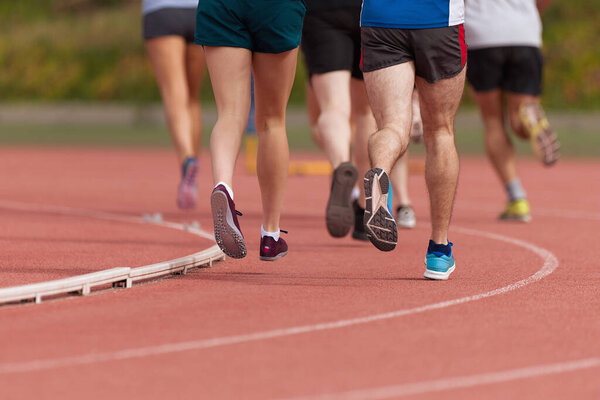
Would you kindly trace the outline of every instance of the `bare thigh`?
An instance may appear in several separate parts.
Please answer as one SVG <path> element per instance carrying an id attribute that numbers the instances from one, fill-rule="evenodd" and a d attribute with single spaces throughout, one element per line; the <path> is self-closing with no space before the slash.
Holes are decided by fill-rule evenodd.
<path id="1" fill-rule="evenodd" d="M 245 126 L 249 112 L 250 106 L 250 77 L 252 54 L 249 50 L 241 48 L 223 47 L 217 47 L 205 46 L 206 62 L 209 71 L 217 108 L 218 115 L 219 119 L 223 118 L 234 119 L 239 123 L 239 134 L 241 135 Z"/>
<path id="2" fill-rule="evenodd" d="M 295 74 L 298 48 L 280 54 L 258 53 L 254 53 L 252 62 L 254 74 L 255 90 L 256 117 L 257 131 L 261 131 L 268 119 L 272 118 L 281 119 L 284 123 L 285 119 L 285 113 Z"/>
<path id="3" fill-rule="evenodd" d="M 417 77 L 416 82 L 420 99 L 421 116 L 423 121 L 424 135 L 426 140 L 428 135 L 444 133 L 448 133 L 453 134 L 453 128 L 454 118 L 460 102 L 464 88 L 466 69 L 454 77 L 447 79 L 442 79 L 433 84 L 427 82 L 424 78 Z"/>
<path id="4" fill-rule="evenodd" d="M 195 44 L 188 44 L 186 47 L 186 55 L 185 59 L 186 67 L 186 73 L 189 93 L 191 98 L 196 99 L 199 95 L 199 94 L 206 68 L 206 64 L 203 47 Z"/>
<path id="5" fill-rule="evenodd" d="M 350 71 L 341 70 L 339 71 L 334 71 L 321 74 L 314 74 L 311 79 L 313 90 L 318 102 L 319 106 L 322 111 L 327 111 L 332 108 L 343 112 L 350 115 L 350 82 L 351 76 Z"/>
<path id="6" fill-rule="evenodd" d="M 185 40 L 179 36 L 165 36 L 151 39 L 145 42 L 149 58 L 151 63 L 164 100 L 167 101 L 174 96 L 182 96 L 187 97 L 186 69 L 184 64 L 186 48 Z"/>
<path id="7" fill-rule="evenodd" d="M 369 103 L 367 94 L 365 84 L 363 80 L 353 78 L 350 80 L 350 84 L 351 104 L 352 114 L 358 115 L 371 114 L 371 109 Z"/>
<path id="8" fill-rule="evenodd" d="M 370 104 L 379 130 L 386 128 L 391 129 L 400 135 L 403 142 L 408 143 L 408 138 L 412 116 L 411 102 L 415 76 L 414 64 L 410 62 L 405 63 L 370 72 L 364 74 L 365 83 Z"/>
<path id="9" fill-rule="evenodd" d="M 488 130 L 502 128 L 504 124 L 504 117 L 503 94 L 501 90 L 500 89 L 483 92 L 477 92 L 473 90 L 472 93 L 480 111 L 481 117 L 486 129 L 486 134 Z"/>

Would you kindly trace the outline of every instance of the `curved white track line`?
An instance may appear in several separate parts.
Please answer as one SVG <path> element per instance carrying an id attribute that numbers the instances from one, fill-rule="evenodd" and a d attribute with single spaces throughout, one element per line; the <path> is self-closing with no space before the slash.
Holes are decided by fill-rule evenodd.
<path id="1" fill-rule="evenodd" d="M 576 210 L 567 210 L 543 208 L 535 207 L 532 211 L 532 217 L 541 216 L 559 218 L 580 219 L 588 221 L 600 221 L 600 213 Z M 501 212 L 497 207 L 489 206 L 484 206 L 479 203 L 460 201 L 455 204 L 454 209 L 464 209 L 491 212 Z"/>
<path id="2" fill-rule="evenodd" d="M 600 357 L 565 362 L 539 365 L 528 367 L 481 374 L 454 377 L 442 379 L 380 387 L 329 394 L 289 398 L 286 400 L 369 400 L 394 398 L 420 394 L 472 387 L 549 375 L 600 367 Z"/>
<path id="3" fill-rule="evenodd" d="M 214 241 L 213 235 L 201 229 L 193 227 L 188 227 L 183 224 L 165 221 L 148 220 L 140 217 L 121 215 L 104 212 L 73 208 L 69 207 L 41 205 L 33 205 L 10 201 L 0 200 L 0 208 L 5 208 L 24 211 L 37 212 L 44 212 L 64 215 L 79 216 L 106 220 L 123 222 L 145 224 L 152 224 L 178 230 L 184 229 L 191 233 Z"/>
<path id="4" fill-rule="evenodd" d="M 117 268 L 50 281 L 18 286 L 0 288 L 0 306 L 6 306 L 10 303 L 15 304 L 20 301 L 35 300 L 36 303 L 40 303 L 43 297 L 51 295 L 63 295 L 77 293 L 84 295 L 88 295 L 92 287 L 120 282 L 127 288 L 131 287 L 133 282 L 161 277 L 180 272 L 186 273 L 188 269 L 206 265 L 212 265 L 213 261 L 222 259 L 225 257 L 215 244 L 204 251 L 176 259 L 134 268 Z M 137 217 L 75 208 L 32 204 L 0 200 L 0 208 L 32 212 L 75 216 L 130 223 L 149 224 L 187 232 L 214 241 L 213 236 L 199 228 L 197 223 L 190 225 L 163 221 L 161 215 Z"/>
<path id="5" fill-rule="evenodd" d="M 555 255 L 547 250 L 527 242 L 501 235 L 470 229 L 453 227 L 453 231 L 471 235 L 483 237 L 516 245 L 531 251 L 544 260 L 542 267 L 534 274 L 524 279 L 506 286 L 483 293 L 417 307 L 362 317 L 308 325 L 217 338 L 171 343 L 146 347 L 134 348 L 102 353 L 95 353 L 50 359 L 41 359 L 22 362 L 12 362 L 0 364 L 0 374 L 21 373 L 97 363 L 101 362 L 130 359 L 223 346 L 327 330 L 347 327 L 385 320 L 423 312 L 441 309 L 506 293 L 538 281 L 550 274 L 558 267 L 559 263 Z"/>

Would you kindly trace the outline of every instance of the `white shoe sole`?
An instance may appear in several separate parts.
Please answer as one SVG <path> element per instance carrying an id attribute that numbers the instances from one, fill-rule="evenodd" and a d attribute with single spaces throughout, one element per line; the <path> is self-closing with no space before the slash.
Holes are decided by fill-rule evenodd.
<path id="1" fill-rule="evenodd" d="M 286 252 L 279 253 L 277 256 L 273 257 L 269 257 L 259 256 L 260 260 L 265 261 L 274 261 L 283 257 L 287 255 L 288 253 L 288 251 L 284 251 Z"/>
<path id="2" fill-rule="evenodd" d="M 455 264 L 445 272 L 441 272 L 433 271 L 426 269 L 425 274 L 424 272 L 424 277 L 433 280 L 448 280 L 449 277 L 451 273 L 455 270 L 456 264 Z"/>

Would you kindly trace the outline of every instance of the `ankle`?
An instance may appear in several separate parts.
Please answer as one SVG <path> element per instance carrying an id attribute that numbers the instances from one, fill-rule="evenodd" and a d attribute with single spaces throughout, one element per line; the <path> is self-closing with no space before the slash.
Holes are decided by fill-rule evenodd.
<path id="1" fill-rule="evenodd" d="M 277 229 L 273 231 L 268 231 L 264 229 L 263 225 L 261 225 L 261 238 L 264 238 L 265 236 L 269 236 L 273 238 L 276 241 L 278 241 L 280 237 L 280 231 L 281 230 Z"/>
<path id="2" fill-rule="evenodd" d="M 234 194 L 232 188 L 226 183 L 222 181 L 220 181 L 213 187 L 215 188 L 219 186 L 220 185 L 224 186 L 228 193 L 232 201 L 234 198 Z"/>

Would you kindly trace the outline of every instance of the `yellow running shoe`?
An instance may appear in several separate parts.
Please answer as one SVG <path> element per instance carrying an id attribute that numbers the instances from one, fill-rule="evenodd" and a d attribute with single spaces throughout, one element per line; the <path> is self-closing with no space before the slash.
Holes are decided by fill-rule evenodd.
<path id="1" fill-rule="evenodd" d="M 509 202 L 505 210 L 499 217 L 500 220 L 509 221 L 514 221 L 527 222 L 531 221 L 530 208 L 528 201 L 525 199 L 520 199 Z"/>
<path id="2" fill-rule="evenodd" d="M 522 123 L 530 138 L 532 148 L 535 154 L 542 162 L 546 166 L 551 166 L 559 159 L 559 154 L 560 144 L 556 135 L 552 130 L 542 108 L 538 103 L 529 102 L 521 104 L 519 111 L 519 115 Z"/>

